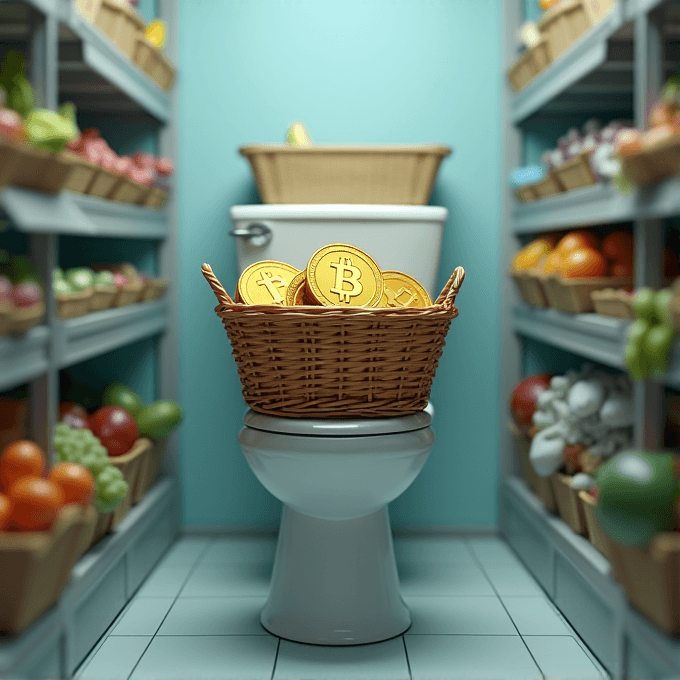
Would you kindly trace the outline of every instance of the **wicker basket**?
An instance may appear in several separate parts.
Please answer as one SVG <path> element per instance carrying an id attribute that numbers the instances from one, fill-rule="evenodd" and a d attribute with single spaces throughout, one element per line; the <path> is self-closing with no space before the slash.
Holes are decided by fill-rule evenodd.
<path id="1" fill-rule="evenodd" d="M 547 40 L 543 37 L 536 45 L 528 49 L 517 59 L 508 72 L 508 79 L 514 92 L 519 92 L 525 87 L 545 69 L 551 63 Z"/>
<path id="2" fill-rule="evenodd" d="M 680 133 L 654 144 L 648 145 L 639 152 L 633 155 L 620 158 L 622 172 L 629 181 L 636 185 L 645 186 L 680 173 Z"/>
<path id="3" fill-rule="evenodd" d="M 593 291 L 591 297 L 596 313 L 606 316 L 629 319 L 635 319 L 636 316 L 632 306 L 633 295 L 629 294 L 625 289 L 618 289 L 608 288 L 603 290 Z"/>
<path id="4" fill-rule="evenodd" d="M 554 490 L 558 514 L 571 528 L 576 533 L 583 536 L 587 535 L 587 528 L 585 516 L 582 503 L 579 498 L 579 491 L 573 488 L 571 482 L 571 476 L 558 473 L 551 477 L 552 483 Z"/>
<path id="5" fill-rule="evenodd" d="M 10 313 L 9 326 L 7 332 L 10 334 L 22 334 L 27 332 L 31 329 L 39 324 L 45 314 L 46 308 L 42 301 L 29 307 L 21 308 L 13 308 Z"/>
<path id="6" fill-rule="evenodd" d="M 559 181 L 566 191 L 574 190 L 597 184 L 597 179 L 592 170 L 590 163 L 591 151 L 584 151 L 554 169 L 554 171 Z"/>
<path id="7" fill-rule="evenodd" d="M 67 319 L 79 317 L 89 313 L 93 293 L 91 288 L 87 290 L 65 294 L 55 295 L 57 306 L 57 316 L 61 319 Z"/>
<path id="8" fill-rule="evenodd" d="M 432 383 L 451 321 L 459 314 L 454 302 L 465 276 L 463 267 L 456 268 L 434 304 L 426 308 L 385 308 L 249 305 L 234 303 L 208 266 L 204 263 L 202 271 L 220 303 L 215 309 L 227 331 L 237 364 L 245 403 L 253 410 L 265 414 L 291 417 L 324 418 L 402 416 L 419 412 L 426 408 Z"/>
<path id="9" fill-rule="evenodd" d="M 515 283 L 521 297 L 524 302 L 530 305 L 546 309 L 549 305 L 543 286 L 541 277 L 530 270 L 515 271 L 511 270 L 509 275 Z"/>
<path id="10" fill-rule="evenodd" d="M 256 145 L 240 147 L 239 151 L 250 163 L 258 191 L 265 204 L 307 204 L 328 203 L 414 205 L 426 205 L 432 192 L 441 161 L 452 152 L 449 147 L 433 145 L 411 146 L 325 146 Z"/>
<path id="11" fill-rule="evenodd" d="M 595 510 L 597 503 L 596 499 L 586 491 L 580 491 L 578 495 L 584 516 L 589 540 L 594 547 L 608 559 L 606 535 L 596 519 Z"/>
<path id="12" fill-rule="evenodd" d="M 574 313 L 584 313 L 593 312 L 595 308 L 592 298 L 592 292 L 609 288 L 627 288 L 633 285 L 632 277 L 565 278 L 552 274 L 542 276 L 542 282 L 550 307 L 559 311 Z"/>

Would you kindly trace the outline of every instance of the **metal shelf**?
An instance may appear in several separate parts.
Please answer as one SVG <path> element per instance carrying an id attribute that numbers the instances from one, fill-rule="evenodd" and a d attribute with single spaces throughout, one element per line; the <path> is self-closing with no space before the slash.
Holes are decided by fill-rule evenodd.
<path id="1" fill-rule="evenodd" d="M 28 333 L 16 336 L 8 336 L 0 338 L 0 391 L 6 390 L 34 379 L 45 373 L 49 367 L 49 357 L 48 353 L 49 339 L 49 330 L 47 326 L 39 326 L 31 329 Z"/>
<path id="2" fill-rule="evenodd" d="M 517 203 L 512 208 L 511 217 L 512 231 L 517 234 L 545 232 L 554 229 L 568 228 L 583 225 L 593 225 L 672 217 L 680 214 L 680 177 L 674 177 L 657 184 L 639 189 L 625 195 L 620 194 L 614 186 L 608 183 L 604 183 L 578 190 L 570 191 L 529 203 Z"/>
<path id="3" fill-rule="evenodd" d="M 57 194 L 49 194 L 13 187 L 8 187 L 0 191 L 0 206 L 9 219 L 18 230 L 28 233 L 37 233 L 102 237 L 112 237 L 162 240 L 168 236 L 167 211 L 131 205 L 65 191 Z"/>
<path id="4" fill-rule="evenodd" d="M 584 538 L 576 534 L 558 517 L 550 513 L 523 481 L 515 477 L 504 479 L 501 494 L 501 521 L 504 537 L 575 630 L 587 643 L 598 659 L 615 678 L 676 678 L 680 672 L 680 640 L 671 638 L 629 605 L 623 590 L 613 577 L 610 562 Z"/>
<path id="5" fill-rule="evenodd" d="M 170 546 L 179 530 L 178 489 L 175 480 L 164 478 L 149 490 L 139 504 L 132 509 L 115 531 L 82 557 L 73 569 L 70 582 L 61 595 L 58 602 L 23 633 L 0 640 L 0 678 L 69 678 L 85 658 L 99 637 L 103 634 Z"/>
<path id="6" fill-rule="evenodd" d="M 64 368 L 163 332 L 168 324 L 168 306 L 165 301 L 140 303 L 115 309 L 111 309 L 56 323 L 55 332 L 55 351 L 57 368 Z"/>

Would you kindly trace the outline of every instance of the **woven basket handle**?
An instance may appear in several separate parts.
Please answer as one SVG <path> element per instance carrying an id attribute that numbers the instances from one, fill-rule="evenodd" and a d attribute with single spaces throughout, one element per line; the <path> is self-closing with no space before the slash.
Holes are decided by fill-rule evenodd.
<path id="1" fill-rule="evenodd" d="M 452 308 L 456 297 L 465 278 L 465 271 L 463 267 L 457 267 L 454 270 L 446 285 L 435 302 L 436 307 L 442 305 L 446 307 Z"/>
<path id="2" fill-rule="evenodd" d="M 202 272 L 212 289 L 220 304 L 226 304 L 230 305 L 234 304 L 233 300 L 229 296 L 213 272 L 210 266 L 204 263 L 202 266 Z"/>

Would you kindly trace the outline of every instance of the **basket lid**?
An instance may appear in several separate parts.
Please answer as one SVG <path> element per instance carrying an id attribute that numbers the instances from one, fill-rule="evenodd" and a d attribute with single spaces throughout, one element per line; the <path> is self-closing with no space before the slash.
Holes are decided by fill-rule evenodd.
<path id="1" fill-rule="evenodd" d="M 244 418 L 244 425 L 249 428 L 267 432 L 301 436 L 332 437 L 345 437 L 368 436 L 406 432 L 427 428 L 431 425 L 434 412 L 433 404 L 429 403 L 424 411 L 412 415 L 380 418 L 316 419 L 305 419 L 270 416 L 249 409 Z"/>
<path id="2" fill-rule="evenodd" d="M 448 208 L 437 206 L 424 206 L 356 204 L 256 204 L 254 205 L 235 205 L 230 208 L 230 217 L 232 221 L 241 220 L 274 220 L 279 219 L 308 220 L 354 220 L 393 221 L 397 220 L 412 221 L 426 221 L 445 222 L 448 217 Z"/>

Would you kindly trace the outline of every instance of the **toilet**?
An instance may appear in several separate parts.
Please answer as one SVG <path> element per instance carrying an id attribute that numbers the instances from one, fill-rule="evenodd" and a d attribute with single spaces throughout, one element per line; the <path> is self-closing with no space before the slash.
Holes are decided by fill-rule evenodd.
<path id="1" fill-rule="evenodd" d="M 252 471 L 265 488 L 284 504 L 268 598 L 259 618 L 263 627 L 274 635 L 290 641 L 319 645 L 358 645 L 383 641 L 403 634 L 411 625 L 410 615 L 400 593 L 388 506 L 414 482 L 434 446 L 433 407 L 431 403 L 418 414 L 385 418 L 305 419 L 265 415 L 249 409 L 238 442 Z M 278 260 L 303 270 L 312 254 L 324 245 L 339 242 L 357 246 L 369 254 L 383 270 L 398 270 L 415 277 L 434 299 L 444 225 L 448 215 L 446 208 L 429 206 L 325 205 L 255 205 L 232 207 L 230 213 L 236 245 L 239 272 L 261 260 Z"/>

